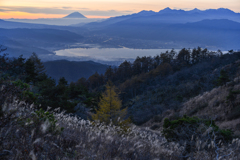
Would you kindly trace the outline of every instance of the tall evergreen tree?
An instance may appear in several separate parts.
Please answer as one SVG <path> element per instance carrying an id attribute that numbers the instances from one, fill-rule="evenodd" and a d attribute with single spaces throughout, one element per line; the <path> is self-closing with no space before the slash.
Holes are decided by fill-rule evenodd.
<path id="1" fill-rule="evenodd" d="M 190 50 L 186 50 L 188 49 L 183 48 L 179 53 L 177 57 L 177 60 L 184 65 L 191 63 L 190 62 Z"/>
<path id="2" fill-rule="evenodd" d="M 142 65 L 141 60 L 139 56 L 137 56 L 137 57 L 133 63 L 132 70 L 133 68 L 133 75 L 137 75 L 141 73 L 142 71 Z"/>
<path id="3" fill-rule="evenodd" d="M 104 78 L 105 82 L 110 81 L 112 81 L 114 76 L 114 72 L 111 66 L 109 66 L 106 70 L 105 75 L 104 73 Z"/>
<path id="4" fill-rule="evenodd" d="M 36 73 L 39 75 L 40 74 L 45 73 L 45 68 L 42 62 L 41 63 L 41 58 L 40 60 L 35 52 L 33 52 L 29 59 L 34 63 L 36 69 Z"/>
<path id="5" fill-rule="evenodd" d="M 66 81 L 65 77 L 61 77 L 58 82 L 59 87 L 60 85 L 67 86 L 68 84 L 67 79 Z"/>
<path id="6" fill-rule="evenodd" d="M 228 82 L 230 81 L 229 77 L 226 71 L 222 69 L 220 72 L 220 76 L 217 80 L 217 84 L 220 86 L 224 85 Z"/>
<path id="7" fill-rule="evenodd" d="M 132 75 L 132 68 L 131 63 L 125 60 L 123 63 L 122 62 L 118 68 L 117 72 L 117 76 L 118 75 L 120 80 L 126 80 L 126 79 L 131 77 Z"/>
<path id="8" fill-rule="evenodd" d="M 25 80 L 27 83 L 31 82 L 35 82 L 37 74 L 36 72 L 36 68 L 33 61 L 30 59 L 28 59 L 25 64 L 25 68 L 26 76 Z"/>

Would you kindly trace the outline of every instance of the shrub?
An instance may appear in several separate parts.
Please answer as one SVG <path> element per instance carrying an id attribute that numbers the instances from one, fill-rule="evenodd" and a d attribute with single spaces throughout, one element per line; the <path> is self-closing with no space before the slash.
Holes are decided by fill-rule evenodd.
<path id="1" fill-rule="evenodd" d="M 185 115 L 181 118 L 179 118 L 175 120 L 170 121 L 168 118 L 164 119 L 163 130 L 163 134 L 167 140 L 172 141 L 177 141 L 185 139 L 186 140 L 190 140 L 192 135 L 197 133 L 198 132 L 206 132 L 209 127 L 213 128 L 212 129 L 212 132 L 215 132 L 215 134 L 220 134 L 217 136 L 220 136 L 222 140 L 232 140 L 232 136 L 233 132 L 230 130 L 222 130 L 217 126 L 213 120 L 205 119 L 201 119 L 197 117 L 189 117 Z M 183 133 L 184 131 L 184 135 Z"/>
<path id="2" fill-rule="evenodd" d="M 232 140 L 233 138 L 233 132 L 230 130 L 222 130 L 217 126 L 213 120 L 205 119 L 201 119 L 197 117 L 189 117 L 185 115 L 184 116 L 175 120 L 164 119 L 163 130 L 162 132 L 165 137 L 168 141 L 168 142 L 172 142 L 185 143 L 186 145 L 185 152 L 184 150 L 184 155 L 194 152 L 199 149 L 196 146 L 195 141 L 199 140 L 202 142 L 206 142 L 206 143 L 203 148 L 212 143 L 214 143 L 216 148 L 221 142 L 226 144 Z"/>
<path id="3" fill-rule="evenodd" d="M 235 91 L 230 90 L 228 96 L 226 98 L 227 102 L 230 102 L 235 100 L 237 94 L 240 94 L 240 91 L 239 90 Z"/>
<path id="4" fill-rule="evenodd" d="M 30 87 L 29 84 L 25 83 L 20 80 L 16 80 L 18 81 L 14 81 L 12 82 L 14 86 L 18 87 L 18 93 L 17 95 L 19 99 L 27 102 L 31 104 L 32 103 L 36 103 L 38 94 L 34 94 L 34 93 L 30 91 Z"/>
<path id="5" fill-rule="evenodd" d="M 230 81 L 228 74 L 225 70 L 222 69 L 220 72 L 220 75 L 216 82 L 217 82 L 217 85 L 220 86 L 224 85 L 228 82 Z"/>
<path id="6" fill-rule="evenodd" d="M 229 115 L 227 115 L 227 119 L 230 120 L 236 119 L 239 118 L 240 114 L 240 106 L 236 106 L 236 108 L 235 106 Z"/>
<path id="7" fill-rule="evenodd" d="M 153 117 L 153 122 L 161 122 L 162 120 L 162 116 L 158 115 L 157 115 Z"/>

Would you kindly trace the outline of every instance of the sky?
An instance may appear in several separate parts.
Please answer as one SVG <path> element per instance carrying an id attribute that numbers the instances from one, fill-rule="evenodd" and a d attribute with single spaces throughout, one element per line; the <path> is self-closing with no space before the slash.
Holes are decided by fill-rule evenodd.
<path id="1" fill-rule="evenodd" d="M 203 10 L 208 9 L 227 8 L 232 10 L 235 12 L 240 13 L 240 0 L 0 0 L 0 19 L 8 19 L 12 18 L 19 19 L 26 19 L 49 18 L 61 18 L 73 12 L 77 11 L 83 14 L 88 18 L 107 18 L 117 16 L 130 14 L 139 12 L 142 10 L 149 10 L 158 11 L 168 7 L 172 9 L 177 9 L 190 10 L 196 8 Z"/>

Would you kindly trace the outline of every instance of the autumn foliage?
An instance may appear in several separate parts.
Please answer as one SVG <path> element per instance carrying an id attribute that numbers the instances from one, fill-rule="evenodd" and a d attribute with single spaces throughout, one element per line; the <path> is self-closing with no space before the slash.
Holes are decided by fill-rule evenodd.
<path id="1" fill-rule="evenodd" d="M 122 109 L 122 103 L 117 92 L 116 91 L 116 87 L 109 82 L 106 86 L 106 91 L 103 93 L 102 98 L 99 103 L 99 108 L 96 112 L 96 114 L 93 114 L 92 117 L 93 120 L 98 120 L 107 124 L 107 125 L 111 123 L 114 125 L 120 126 L 125 125 L 131 121 L 128 119 L 126 119 L 127 112 L 127 108 Z"/>

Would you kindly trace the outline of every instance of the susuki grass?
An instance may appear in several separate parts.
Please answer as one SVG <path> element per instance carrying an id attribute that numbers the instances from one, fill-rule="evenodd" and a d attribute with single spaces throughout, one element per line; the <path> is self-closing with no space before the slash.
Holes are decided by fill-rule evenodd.
<path id="1" fill-rule="evenodd" d="M 107 125 L 97 122 L 93 123 L 87 120 L 84 120 L 72 115 L 66 114 L 58 109 L 51 111 L 43 111 L 36 110 L 34 105 L 28 105 L 23 102 L 15 100 L 11 103 L 5 103 L 2 108 L 3 112 L 0 123 L 0 158 L 9 160 L 14 159 L 57 159 L 92 159 L 96 160 L 109 159 L 135 159 L 139 160 L 158 159 L 206 159 L 240 159 L 239 151 L 240 143 L 240 139 L 234 139 L 231 143 L 227 144 L 221 143 L 217 144 L 213 137 L 210 142 L 205 142 L 193 135 L 192 143 L 195 143 L 196 151 L 192 153 L 186 153 L 187 143 L 173 142 L 169 142 L 162 136 L 160 132 L 153 132 L 147 128 L 139 127 L 132 125 L 127 132 L 122 133 L 121 128 L 111 124 Z"/>

